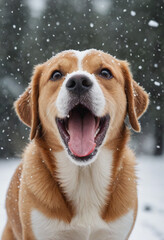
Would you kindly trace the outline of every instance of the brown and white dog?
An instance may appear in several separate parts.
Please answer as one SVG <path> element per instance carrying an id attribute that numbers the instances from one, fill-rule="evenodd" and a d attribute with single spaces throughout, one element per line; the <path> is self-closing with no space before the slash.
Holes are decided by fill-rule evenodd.
<path id="1" fill-rule="evenodd" d="M 31 128 L 31 141 L 24 152 L 22 161 L 18 167 L 12 179 L 7 195 L 6 205 L 8 218 L 2 240 L 35 240 L 123 240 L 128 239 L 135 222 L 137 211 L 137 197 L 135 167 L 135 158 L 133 153 L 127 145 L 129 131 L 124 122 L 127 114 L 131 125 L 136 132 L 141 131 L 138 119 L 145 111 L 148 105 L 148 95 L 132 78 L 127 62 L 118 60 L 110 55 L 98 50 L 93 49 L 80 52 L 72 50 L 61 52 L 43 64 L 36 66 L 30 85 L 15 103 L 16 112 L 22 121 Z"/>

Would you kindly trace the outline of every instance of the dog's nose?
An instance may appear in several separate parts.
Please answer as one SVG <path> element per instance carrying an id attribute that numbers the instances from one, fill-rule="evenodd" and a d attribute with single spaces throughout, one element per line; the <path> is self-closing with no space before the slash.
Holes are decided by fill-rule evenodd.
<path id="1" fill-rule="evenodd" d="M 79 75 L 75 75 L 70 78 L 66 84 L 66 88 L 71 92 L 75 94 L 80 95 L 86 92 L 91 88 L 93 84 L 92 82 L 87 76 L 78 74 Z"/>

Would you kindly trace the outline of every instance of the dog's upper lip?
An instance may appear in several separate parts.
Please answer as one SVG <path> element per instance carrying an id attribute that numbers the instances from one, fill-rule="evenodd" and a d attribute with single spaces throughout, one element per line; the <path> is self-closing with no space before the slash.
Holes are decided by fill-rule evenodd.
<path id="1" fill-rule="evenodd" d="M 94 115 L 96 115 L 93 110 L 92 104 L 91 104 L 89 99 L 86 97 L 86 98 L 82 96 L 81 98 L 72 98 L 67 109 L 65 117 L 71 116 L 70 115 L 71 111 L 75 108 L 79 106 L 83 106 L 82 107 L 87 109 Z"/>
<path id="2" fill-rule="evenodd" d="M 63 140 L 70 153 L 76 158 L 80 159 L 80 160 L 85 158 L 89 156 L 93 156 L 97 151 L 95 151 L 97 147 L 99 147 L 102 143 L 109 125 L 109 119 L 110 119 L 109 115 L 105 115 L 104 117 L 97 117 L 87 108 L 84 105 L 78 104 L 69 111 L 69 113 L 66 118 L 60 119 L 62 118 L 56 118 L 58 129 Z"/>

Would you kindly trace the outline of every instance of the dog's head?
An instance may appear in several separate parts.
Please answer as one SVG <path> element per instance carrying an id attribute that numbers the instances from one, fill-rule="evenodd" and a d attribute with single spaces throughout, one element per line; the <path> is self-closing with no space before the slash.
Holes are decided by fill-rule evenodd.
<path id="1" fill-rule="evenodd" d="M 100 148 L 108 141 L 117 137 L 124 123 L 125 118 L 128 113 L 130 123 L 133 129 L 138 132 L 140 131 L 140 126 L 138 119 L 146 110 L 148 103 L 148 95 L 133 79 L 128 66 L 127 62 L 118 60 L 110 55 L 98 50 L 93 49 L 80 52 L 72 50 L 62 52 L 41 65 L 36 66 L 32 80 L 29 86 L 26 90 L 15 103 L 16 112 L 22 121 L 31 128 L 31 139 L 37 137 L 37 129 L 40 124 L 45 135 L 49 133 L 49 137 L 55 139 L 54 143 L 59 145 L 66 150 L 70 159 L 77 164 L 82 165 L 90 163 L 95 159 Z"/>

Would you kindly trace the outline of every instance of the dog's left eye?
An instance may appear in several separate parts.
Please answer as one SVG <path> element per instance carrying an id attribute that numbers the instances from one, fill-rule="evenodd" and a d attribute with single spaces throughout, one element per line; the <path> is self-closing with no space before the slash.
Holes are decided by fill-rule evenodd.
<path id="1" fill-rule="evenodd" d="M 102 69 L 99 74 L 100 76 L 107 79 L 111 79 L 113 76 L 111 72 L 107 69 Z"/>
<path id="2" fill-rule="evenodd" d="M 62 74 L 61 72 L 56 70 L 56 72 L 55 70 L 51 76 L 51 80 L 53 80 L 53 81 L 61 79 L 63 75 Z"/>

